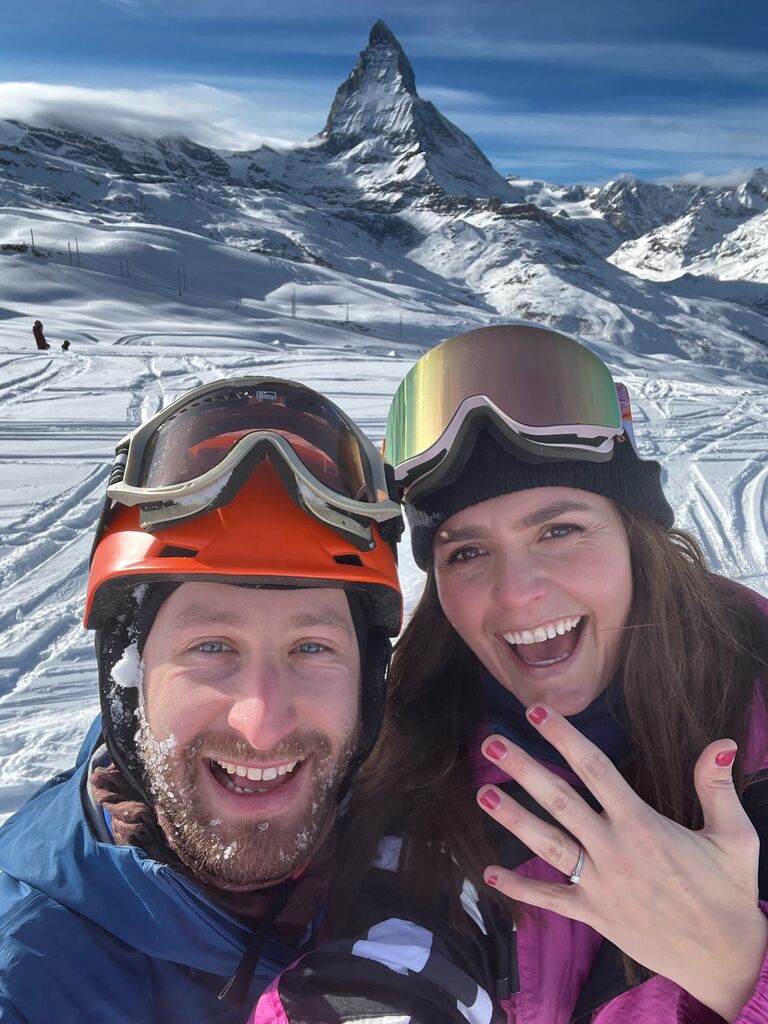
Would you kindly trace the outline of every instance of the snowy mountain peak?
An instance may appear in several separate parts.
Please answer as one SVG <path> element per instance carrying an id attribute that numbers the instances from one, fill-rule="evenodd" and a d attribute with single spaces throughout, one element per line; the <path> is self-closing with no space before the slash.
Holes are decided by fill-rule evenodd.
<path id="1" fill-rule="evenodd" d="M 744 205 L 748 207 L 756 207 L 764 210 L 764 200 L 768 199 L 768 170 L 761 168 L 756 168 L 738 189 L 737 194 Z"/>
<path id="2" fill-rule="evenodd" d="M 372 190 L 415 196 L 441 193 L 452 195 L 514 199 L 514 192 L 473 141 L 417 93 L 413 68 L 397 38 L 383 21 L 377 21 L 371 29 L 368 46 L 361 53 L 353 70 L 337 91 L 325 126 L 319 137 L 325 139 L 325 152 L 337 155 L 342 163 L 355 166 Z"/>
<path id="3" fill-rule="evenodd" d="M 396 131 L 410 120 L 410 103 L 417 95 L 413 69 L 399 42 L 386 24 L 380 20 L 375 23 L 370 33 L 368 47 L 361 52 L 357 63 L 347 79 L 338 87 L 323 134 L 327 137 L 360 137 L 374 131 Z"/>
<path id="4" fill-rule="evenodd" d="M 397 68 L 403 87 L 412 94 L 416 95 L 415 75 L 412 67 L 400 43 L 384 21 L 380 20 L 375 23 L 370 32 L 367 53 L 379 48 L 383 48 L 386 58 L 390 59 L 395 58 L 397 62 Z"/>
<path id="5" fill-rule="evenodd" d="M 624 175 L 604 186 L 593 198 L 592 205 L 601 212 L 604 218 L 618 233 L 626 238 L 637 238 L 659 226 L 680 217 L 688 208 L 698 192 L 697 186 L 680 184 L 669 185 L 644 182 L 631 175 Z"/>

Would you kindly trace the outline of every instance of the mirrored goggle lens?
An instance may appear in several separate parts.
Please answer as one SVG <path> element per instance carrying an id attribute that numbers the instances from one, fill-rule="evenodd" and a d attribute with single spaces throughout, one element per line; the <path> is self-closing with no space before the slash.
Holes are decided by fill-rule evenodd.
<path id="1" fill-rule="evenodd" d="M 501 326 L 485 328 L 448 340 L 424 355 L 408 374 L 395 394 L 388 418 L 385 450 L 387 461 L 397 466 L 430 449 L 444 434 L 461 403 L 474 396 L 483 395 L 514 422 L 536 428 L 552 428 L 552 435 L 562 446 L 562 426 L 604 426 L 609 437 L 621 430 L 621 414 L 613 381 L 607 368 L 591 351 L 579 343 L 542 328 L 527 326 Z M 537 433 L 537 442 L 547 444 L 546 434 Z"/>
<path id="2" fill-rule="evenodd" d="M 255 431 L 266 430 L 285 438 L 310 475 L 333 492 L 360 501 L 377 501 L 368 469 L 368 457 L 355 432 L 334 407 L 318 394 L 293 386 L 270 381 L 260 385 L 227 386 L 193 398 L 160 423 L 146 445 L 136 486 L 150 488 L 165 487 L 193 480 L 215 468 L 242 440 Z"/>

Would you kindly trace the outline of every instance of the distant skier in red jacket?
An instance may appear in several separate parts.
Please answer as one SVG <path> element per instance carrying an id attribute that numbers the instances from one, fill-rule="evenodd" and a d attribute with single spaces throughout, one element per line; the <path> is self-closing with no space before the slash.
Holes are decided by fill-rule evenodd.
<path id="1" fill-rule="evenodd" d="M 37 320 L 34 323 L 32 330 L 38 350 L 46 350 L 50 348 L 50 346 L 45 337 L 43 331 L 43 326 L 41 321 Z"/>

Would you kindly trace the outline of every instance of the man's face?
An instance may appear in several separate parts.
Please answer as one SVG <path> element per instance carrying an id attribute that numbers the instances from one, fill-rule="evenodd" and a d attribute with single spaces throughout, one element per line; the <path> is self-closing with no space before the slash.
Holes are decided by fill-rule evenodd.
<path id="1" fill-rule="evenodd" d="M 163 604 L 149 632 L 143 655 L 143 704 L 139 746 L 161 823 L 187 866 L 234 886 L 270 882 L 303 865 L 310 858 L 358 741 L 359 727 L 360 654 L 346 596 L 341 589 L 256 590 L 215 583 L 183 583 Z"/>

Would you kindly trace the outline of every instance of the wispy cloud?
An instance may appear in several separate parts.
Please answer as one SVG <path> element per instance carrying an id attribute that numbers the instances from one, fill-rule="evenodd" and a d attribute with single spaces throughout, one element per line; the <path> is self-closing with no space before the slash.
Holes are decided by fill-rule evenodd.
<path id="1" fill-rule="evenodd" d="M 264 142 L 275 144 L 301 142 L 322 127 L 326 112 L 309 113 L 301 101 L 315 91 L 307 81 L 292 88 L 289 82 L 266 80 L 252 85 L 249 96 L 199 84 L 151 89 L 100 89 L 29 82 L 0 83 L 0 117 L 12 118 L 40 125 L 64 124 L 111 136 L 123 133 L 155 138 L 165 135 L 185 135 L 203 144 L 220 148 L 246 149 Z"/>
<path id="2" fill-rule="evenodd" d="M 534 65 L 538 67 L 620 73 L 644 80 L 690 81 L 713 80 L 751 81 L 768 77 L 768 51 L 756 49 L 724 47 L 661 39 L 647 39 L 639 43 L 618 38 L 597 41 L 555 36 L 554 30 L 537 36 L 462 24 L 459 32 L 449 22 L 442 25 L 430 19 L 429 31 L 418 28 L 403 35 L 402 42 L 419 75 L 418 58 L 429 58 L 452 61 L 464 59 Z M 236 52 L 304 54 L 353 58 L 367 41 L 358 28 L 345 24 L 334 28 L 316 23 L 313 10 L 306 21 L 272 18 L 264 25 L 258 17 L 247 17 L 233 31 L 225 19 L 217 21 L 215 34 L 216 46 Z M 190 32 L 211 31 L 205 19 L 200 18 L 196 28 L 194 18 L 187 27 Z"/>
<path id="3" fill-rule="evenodd" d="M 106 6 L 111 7 L 126 13 L 142 17 L 147 16 L 147 11 L 142 0 L 97 0 Z"/>
<path id="4" fill-rule="evenodd" d="M 615 41 L 596 42 L 560 41 L 551 38 L 531 39 L 486 35 L 469 28 L 458 36 L 433 33 L 408 38 L 408 51 L 422 56 L 464 58 L 510 62 L 534 63 L 540 66 L 622 72 L 644 79 L 691 80 L 710 79 L 714 75 L 716 80 L 731 79 L 753 81 L 757 76 L 768 77 L 768 51 L 735 49 L 660 40 L 651 40 L 638 44 Z"/>
<path id="5" fill-rule="evenodd" d="M 699 172 L 691 172 L 675 177 L 663 177 L 656 179 L 658 183 L 663 184 L 681 183 L 698 185 L 717 186 L 739 185 L 749 178 L 754 169 L 741 167 L 717 174 L 707 174 Z"/>
<path id="6" fill-rule="evenodd" d="M 683 101 L 662 100 L 656 102 L 657 111 L 632 110 L 620 112 L 594 110 L 581 112 L 507 111 L 500 99 L 462 92 L 454 105 L 450 94 L 439 100 L 441 90 L 424 88 L 423 95 L 436 99 L 443 114 L 453 120 L 466 132 L 476 139 L 493 141 L 486 149 L 500 151 L 499 140 L 506 140 L 505 150 L 509 151 L 510 144 L 537 145 L 599 150 L 611 154 L 647 151 L 657 153 L 741 155 L 755 159 L 768 159 L 768 103 L 743 102 L 717 106 L 695 106 Z"/>

